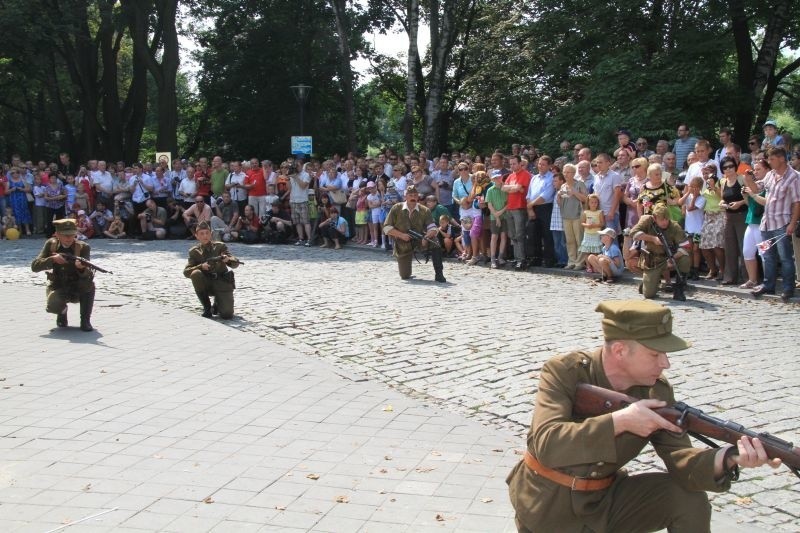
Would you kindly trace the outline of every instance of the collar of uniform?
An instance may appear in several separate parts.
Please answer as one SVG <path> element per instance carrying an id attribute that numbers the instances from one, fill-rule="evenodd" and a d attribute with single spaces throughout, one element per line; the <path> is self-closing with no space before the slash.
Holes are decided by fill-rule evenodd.
<path id="1" fill-rule="evenodd" d="M 591 366 L 589 370 L 593 379 L 593 383 L 598 386 L 612 390 L 613 389 L 605 373 L 603 364 L 602 347 L 600 347 L 589 354 L 589 357 Z"/>
<path id="2" fill-rule="evenodd" d="M 411 211 L 408 206 L 407 202 L 403 202 L 403 210 L 405 210 L 411 212 Z M 414 211 L 419 211 L 420 206 L 418 202 L 414 209 Z"/>

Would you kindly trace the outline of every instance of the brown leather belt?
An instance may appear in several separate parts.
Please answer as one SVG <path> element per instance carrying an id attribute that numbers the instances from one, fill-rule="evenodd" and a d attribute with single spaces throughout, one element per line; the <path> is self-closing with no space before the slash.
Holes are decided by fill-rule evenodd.
<path id="1" fill-rule="evenodd" d="M 574 491 L 594 491 L 606 489 L 612 484 L 616 476 L 612 475 L 604 478 L 596 479 L 590 479 L 574 477 L 553 469 L 551 469 L 543 465 L 527 450 L 523 457 L 524 463 L 536 474 L 565 487 L 569 488 Z"/>

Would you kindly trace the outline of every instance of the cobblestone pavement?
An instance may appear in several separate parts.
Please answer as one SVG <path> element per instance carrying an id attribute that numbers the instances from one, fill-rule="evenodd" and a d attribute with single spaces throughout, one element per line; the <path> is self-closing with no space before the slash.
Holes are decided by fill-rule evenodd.
<path id="1" fill-rule="evenodd" d="M 227 324 L 360 373 L 370 380 L 380 380 L 410 396 L 438 402 L 443 407 L 517 434 L 521 449 L 530 419 L 538 371 L 550 355 L 581 347 L 595 347 L 601 340 L 596 304 L 602 299 L 638 297 L 630 284 L 600 285 L 587 279 L 542 273 L 520 273 L 446 263 L 447 285 L 433 283 L 432 265 L 413 264 L 415 280 L 400 282 L 393 259 L 377 251 L 234 245 L 231 250 L 246 263 L 237 270 L 236 318 Z M 800 439 L 800 363 L 798 359 L 798 307 L 770 300 L 756 301 L 729 292 L 697 292 L 685 303 L 661 300 L 674 310 L 676 332 L 695 342 L 692 349 L 674 356 L 668 374 L 680 399 L 711 414 L 795 442 Z M 193 310 L 199 308 L 188 281 L 181 274 L 189 242 L 95 241 L 92 260 L 116 273 L 112 276 L 97 275 L 98 290 Z M 779 531 L 800 531 L 800 481 L 783 468 L 774 473 L 767 469 L 745 472 L 730 494 L 712 495 L 713 506 L 737 521 Z M 41 241 L 3 242 L 1 263 L 6 282 L 44 285 L 44 276 L 29 272 L 30 259 L 39 251 Z M 634 469 L 658 468 L 661 463 L 653 454 L 644 457 Z M 102 329 L 102 309 L 93 322 Z"/>

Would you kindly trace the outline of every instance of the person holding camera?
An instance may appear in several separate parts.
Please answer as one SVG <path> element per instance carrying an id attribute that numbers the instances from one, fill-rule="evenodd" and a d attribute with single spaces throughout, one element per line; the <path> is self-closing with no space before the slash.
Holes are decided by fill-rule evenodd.
<path id="1" fill-rule="evenodd" d="M 134 215 L 137 217 L 147 209 L 146 202 L 150 197 L 154 190 L 154 184 L 148 175 L 143 173 L 143 167 L 139 162 L 133 165 L 134 174 L 128 179 L 128 189 L 131 195 L 131 199 L 133 206 Z M 140 233 L 140 229 L 133 223 L 132 230 L 137 233 Z"/>
<path id="2" fill-rule="evenodd" d="M 233 272 L 229 270 L 239 267 L 239 260 L 229 252 L 226 243 L 212 241 L 212 234 L 210 222 L 202 221 L 196 225 L 195 236 L 199 242 L 189 250 L 188 262 L 183 271 L 185 277 L 190 279 L 196 294 L 203 307 L 202 316 L 209 319 L 216 313 L 223 319 L 229 319 L 233 317 L 234 309 L 234 302 L 233 291 L 235 287 Z M 211 296 L 215 298 L 212 306 L 211 300 Z"/>
<path id="3" fill-rule="evenodd" d="M 166 222 L 167 216 L 166 209 L 157 205 L 153 198 L 149 198 L 145 201 L 146 209 L 138 215 L 138 218 L 141 231 L 141 240 L 165 239 L 166 235 Z"/>

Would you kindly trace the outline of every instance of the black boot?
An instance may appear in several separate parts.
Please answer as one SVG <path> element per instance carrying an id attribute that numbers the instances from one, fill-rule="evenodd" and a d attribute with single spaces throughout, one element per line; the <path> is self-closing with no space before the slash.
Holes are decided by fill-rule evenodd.
<path id="1" fill-rule="evenodd" d="M 437 248 L 431 251 L 431 259 L 434 267 L 435 275 L 435 281 L 441 283 L 446 283 L 446 279 L 443 274 L 443 266 L 442 253 L 441 249 Z"/>
<path id="2" fill-rule="evenodd" d="M 685 286 L 685 282 L 674 281 L 673 286 L 673 300 L 682 301 L 686 301 L 685 291 L 684 290 Z"/>
<path id="3" fill-rule="evenodd" d="M 93 331 L 93 327 L 90 322 L 91 315 L 93 310 L 94 292 L 91 293 L 80 295 L 80 330 L 88 332 Z"/>
<path id="4" fill-rule="evenodd" d="M 67 307 L 66 305 L 61 313 L 57 314 L 57 318 L 56 323 L 57 327 L 64 328 L 68 327 L 67 311 Z"/>
<path id="5" fill-rule="evenodd" d="M 203 311 L 201 316 L 205 318 L 212 318 L 212 307 L 210 299 L 207 295 L 202 296 L 198 295 L 199 298 L 203 307 Z"/>
<path id="6" fill-rule="evenodd" d="M 212 315 L 218 315 L 218 307 L 215 300 L 211 308 L 211 311 Z"/>

